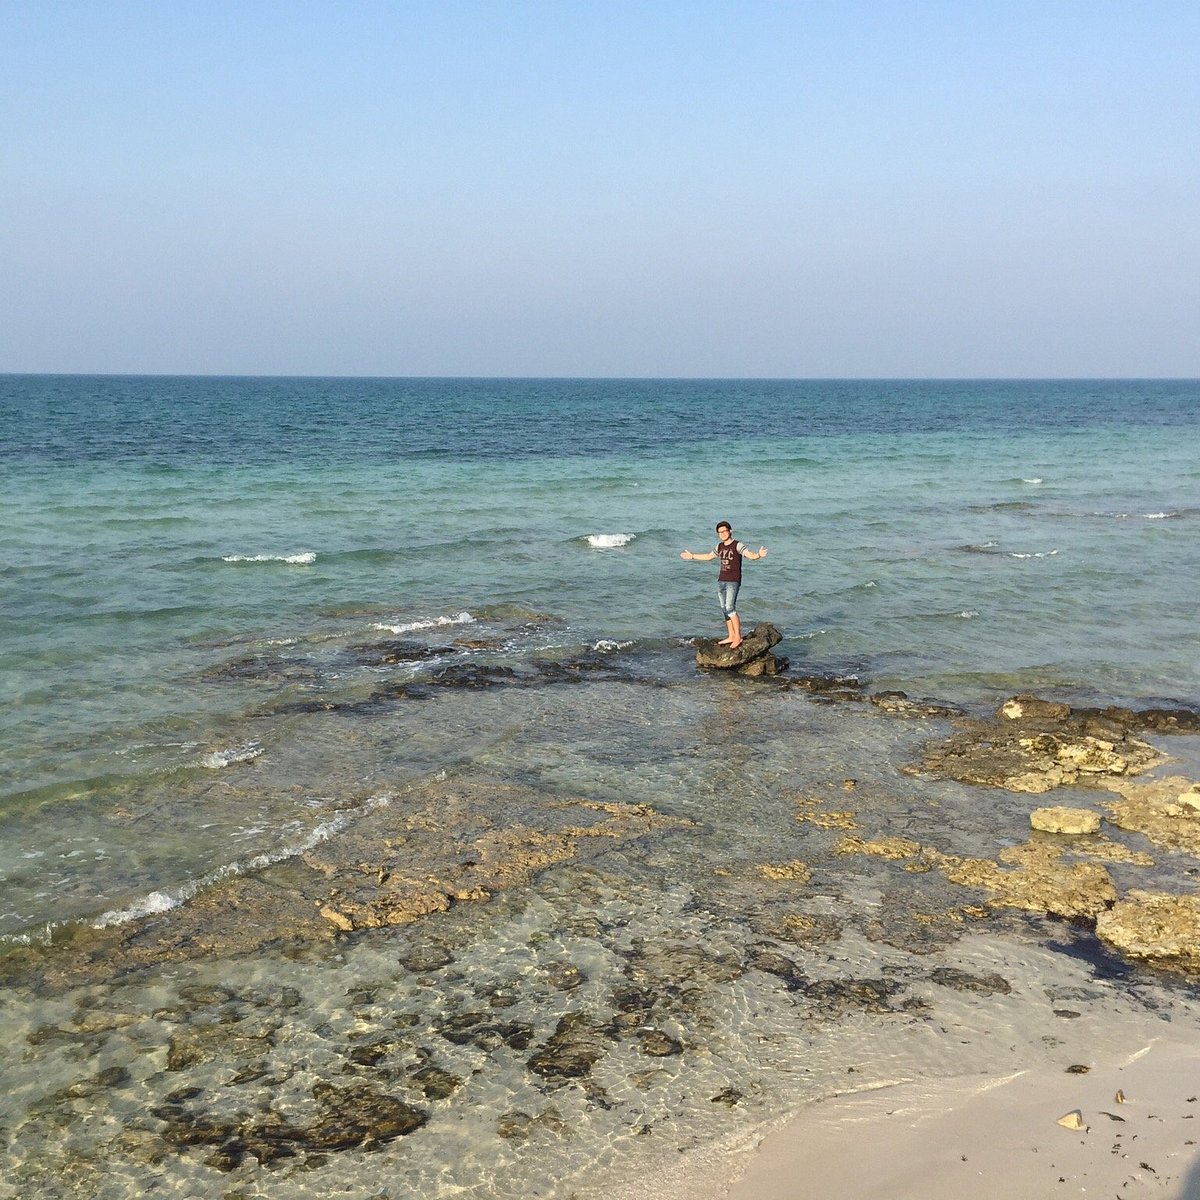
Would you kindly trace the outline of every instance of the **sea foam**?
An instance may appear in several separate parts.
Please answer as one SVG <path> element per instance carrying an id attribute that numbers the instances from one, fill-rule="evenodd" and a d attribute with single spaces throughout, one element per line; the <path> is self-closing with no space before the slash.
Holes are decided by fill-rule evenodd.
<path id="1" fill-rule="evenodd" d="M 220 769 L 235 764 L 251 761 L 260 756 L 264 751 L 259 743 L 249 742 L 241 745 L 211 752 L 202 756 L 200 760 L 200 765 L 208 769 Z"/>
<path id="2" fill-rule="evenodd" d="M 315 826 L 311 832 L 297 844 L 262 853 L 245 860 L 235 860 L 181 886 L 173 892 L 153 890 L 125 909 L 106 911 L 92 922 L 94 929 L 123 924 L 143 917 L 169 911 L 185 903 L 205 889 L 225 879 L 264 869 L 280 862 L 306 853 L 347 827 L 355 818 L 390 804 L 392 794 L 382 794 L 370 798 L 360 808 L 335 812 L 333 816 Z"/>
<path id="3" fill-rule="evenodd" d="M 376 623 L 371 626 L 376 630 L 398 634 L 446 626 L 474 623 L 476 619 L 470 612 L 464 610 L 453 616 L 442 616 L 437 618 L 416 620 L 411 622 L 398 624 Z"/>
<path id="4" fill-rule="evenodd" d="M 593 534 L 587 535 L 585 540 L 589 546 L 595 549 L 609 549 L 622 547 L 632 542 L 638 535 L 631 533 Z"/>
<path id="5" fill-rule="evenodd" d="M 305 551 L 289 555 L 231 555 L 223 556 L 222 562 L 239 564 L 277 562 L 295 565 L 309 565 L 316 561 L 316 552 Z"/>

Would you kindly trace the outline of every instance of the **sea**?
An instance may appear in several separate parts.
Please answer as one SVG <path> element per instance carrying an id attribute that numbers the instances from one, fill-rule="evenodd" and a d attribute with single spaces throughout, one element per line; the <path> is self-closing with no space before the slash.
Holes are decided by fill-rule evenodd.
<path id="1" fill-rule="evenodd" d="M 880 913 L 942 902 L 886 864 L 838 859 L 832 827 L 796 820 L 798 796 L 837 802 L 872 827 L 983 854 L 1020 840 L 1029 800 L 904 772 L 941 725 L 787 687 L 788 674 L 844 679 L 985 713 L 1018 692 L 1089 705 L 1200 706 L 1200 382 L 268 378 L 0 375 L 0 965 L 5 964 L 1 1196 L 589 1197 L 676 1172 L 681 1153 L 751 1137 L 764 1120 L 856 1085 L 1021 1066 L 1050 1054 L 1045 1025 L 1078 1053 L 1132 1010 L 1191 1026 L 1197 1002 L 1187 982 L 1109 960 L 1079 931 L 1017 917 L 952 931 L 931 947 L 879 935 Z M 414 920 L 298 945 L 284 930 L 242 951 L 203 936 L 233 881 L 288 889 L 292 871 L 382 813 L 410 838 L 418 801 L 448 861 L 559 803 L 647 807 L 664 821 L 640 836 L 596 838 L 499 890 Z M 733 680 L 696 669 L 692 640 L 724 635 L 712 564 L 679 557 L 712 549 L 718 520 L 766 558 L 747 562 L 738 610 L 744 627 L 773 622 L 791 667 L 779 680 Z M 421 1113 L 419 1129 L 333 1138 L 331 1089 L 365 1089 Z M 931 955 L 979 977 L 1003 970 L 1013 991 L 988 1002 L 929 983 Z M 531 1069 L 538 1047 L 562 1048 L 582 1022 L 593 1034 L 572 1075 Z M 114 930 L 162 938 L 163 956 L 113 961 Z M 888 982 L 863 1004 L 808 985 L 847 976 Z M 801 919 L 829 935 L 788 941 L 780 931 Z M 805 981 L 761 966 L 784 951 Z M 1195 738 L 1163 745 L 1196 769 Z M 308 1148 L 279 1145 L 303 1125 Z M 934 1024 L 956 1026 L 953 1051 Z"/>

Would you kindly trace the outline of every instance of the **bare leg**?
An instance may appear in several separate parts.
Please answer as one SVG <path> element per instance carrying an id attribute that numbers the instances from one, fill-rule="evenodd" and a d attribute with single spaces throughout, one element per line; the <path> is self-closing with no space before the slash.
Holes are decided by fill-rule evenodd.
<path id="1" fill-rule="evenodd" d="M 728 643 L 731 649 L 740 645 L 744 639 L 741 634 L 740 619 L 737 613 L 732 613 L 729 619 L 731 637 Z"/>
<path id="2" fill-rule="evenodd" d="M 717 645 L 729 645 L 733 640 L 733 624 L 731 618 L 726 618 L 727 636 L 719 641 L 718 641 Z"/>

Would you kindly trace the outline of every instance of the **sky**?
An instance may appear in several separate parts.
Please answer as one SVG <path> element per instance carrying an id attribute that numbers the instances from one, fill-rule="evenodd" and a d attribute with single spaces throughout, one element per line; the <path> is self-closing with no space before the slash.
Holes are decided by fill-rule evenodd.
<path id="1" fill-rule="evenodd" d="M 1200 377 L 1200 5 L 1169 0 L 732 2 L 293 0 L 0 0 L 0 372 L 450 376 L 785 377 Z"/>

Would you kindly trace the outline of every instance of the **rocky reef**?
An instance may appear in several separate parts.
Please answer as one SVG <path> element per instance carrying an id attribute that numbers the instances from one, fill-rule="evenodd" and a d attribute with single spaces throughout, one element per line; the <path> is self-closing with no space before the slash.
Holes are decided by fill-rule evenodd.
<path id="1" fill-rule="evenodd" d="M 1004 702 L 992 717 L 958 716 L 951 736 L 928 744 L 912 771 L 1020 793 L 1042 794 L 1064 786 L 1096 788 L 1096 807 L 1046 806 L 1029 813 L 1030 840 L 1001 848 L 993 858 L 956 855 L 908 837 L 847 835 L 835 846 L 835 853 L 868 855 L 896 863 L 909 873 L 938 872 L 948 883 L 982 892 L 989 909 L 1011 908 L 1089 924 L 1100 938 L 1131 957 L 1185 972 L 1200 969 L 1200 897 L 1135 887 L 1120 889 L 1106 863 L 1144 869 L 1156 866 L 1154 858 L 1136 843 L 1142 839 L 1165 851 L 1200 858 L 1200 784 L 1179 776 L 1141 781 L 1132 777 L 1166 761 L 1167 755 L 1135 735 L 1139 732 L 1194 733 L 1200 730 L 1200 715 L 1189 709 L 1072 708 L 1068 705 L 1024 694 Z M 796 818 L 830 828 L 857 828 L 856 813 L 814 813 L 810 801 Z M 1132 842 L 1108 835 L 1117 831 L 1134 835 Z"/>
<path id="2" fill-rule="evenodd" d="M 1011 791 L 1038 794 L 1066 785 L 1107 776 L 1137 774 L 1165 760 L 1164 754 L 1134 735 L 1138 732 L 1200 732 L 1200 715 L 1187 710 L 1147 710 L 1139 712 L 1124 708 L 1081 709 L 1023 694 L 1006 701 L 993 716 L 983 718 L 959 717 L 955 734 L 926 748 L 921 765 L 929 774 L 970 783 L 1000 786 Z"/>

